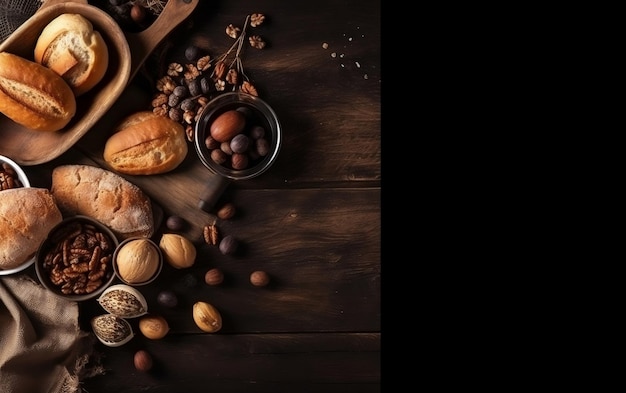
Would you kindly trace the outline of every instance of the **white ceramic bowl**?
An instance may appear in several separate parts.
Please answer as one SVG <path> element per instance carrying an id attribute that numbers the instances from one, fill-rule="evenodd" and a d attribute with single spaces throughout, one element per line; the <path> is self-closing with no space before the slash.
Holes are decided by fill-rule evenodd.
<path id="1" fill-rule="evenodd" d="M 30 187 L 30 183 L 28 178 L 22 169 L 18 164 L 8 157 L 0 155 L 0 171 L 5 171 L 5 164 L 17 175 L 17 179 L 21 184 L 22 187 Z"/>
<path id="2" fill-rule="evenodd" d="M 8 157 L 0 155 L 0 169 L 4 174 L 5 177 L 8 174 L 7 169 L 11 171 L 11 176 L 16 176 L 18 181 L 18 187 L 30 187 L 30 183 L 28 178 L 22 169 L 18 164 Z M 35 256 L 32 257 L 19 266 L 11 269 L 0 269 L 0 276 L 15 274 L 24 270 L 31 266 L 35 261 Z M 4 190 L 0 189 L 0 193 Z"/>

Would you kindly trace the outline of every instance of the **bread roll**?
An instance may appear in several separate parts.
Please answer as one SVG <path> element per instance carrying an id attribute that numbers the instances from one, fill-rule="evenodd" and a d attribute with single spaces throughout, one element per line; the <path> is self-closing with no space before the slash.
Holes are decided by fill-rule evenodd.
<path id="1" fill-rule="evenodd" d="M 110 228 L 120 240 L 135 236 L 150 237 L 154 234 L 154 221 L 151 201 L 147 195 L 137 186 L 118 175 L 108 170 L 93 166 L 85 165 L 62 165 L 53 169 L 51 191 L 62 213 L 66 215 L 84 215 L 89 216 L 101 222 Z"/>
<path id="2" fill-rule="evenodd" d="M 15 122 L 29 129 L 40 131 L 57 131 L 66 126 L 75 114 L 76 110 L 76 99 L 69 85 L 58 75 L 53 71 L 37 63 L 7 52 L 0 52 L 0 111 Z"/>
<path id="3" fill-rule="evenodd" d="M 48 189 L 42 188 L 23 187 L 0 191 L 0 269 L 5 270 L 15 268 L 24 263 L 35 254 L 40 245 L 47 236 L 51 229 L 62 221 L 62 215 L 53 197 Z"/>
<path id="4" fill-rule="evenodd" d="M 51 21 L 43 30 L 37 40 L 34 52 L 34 60 L 39 63 L 53 70 L 69 84 L 76 96 L 80 96 L 94 87 L 104 76 L 108 67 L 109 59 L 108 47 L 100 33 L 94 30 L 91 21 L 79 14 L 64 13 L 60 15 Z"/>
<path id="5" fill-rule="evenodd" d="M 107 141 L 104 148 L 103 158 L 116 172 L 132 175 L 145 175 L 165 173 L 174 169 L 185 159 L 188 151 L 186 136 L 183 126 L 167 117 L 157 115 L 150 111 L 141 111 L 133 114 L 124 119 L 116 129 L 114 134 Z"/>

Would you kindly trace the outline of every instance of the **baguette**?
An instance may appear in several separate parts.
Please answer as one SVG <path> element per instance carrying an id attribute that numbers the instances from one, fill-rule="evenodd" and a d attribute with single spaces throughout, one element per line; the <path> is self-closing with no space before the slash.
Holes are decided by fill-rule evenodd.
<path id="1" fill-rule="evenodd" d="M 76 110 L 76 99 L 69 85 L 55 72 L 42 65 L 19 56 L 6 52 L 0 52 L 0 112 L 15 122 L 27 128 L 38 131 L 59 131 L 68 124 L 75 114 Z"/>
<path id="2" fill-rule="evenodd" d="M 62 165 L 54 168 L 52 172 L 52 182 L 51 191 L 56 200 L 60 210 L 65 215 L 84 215 L 92 217 L 110 228 L 120 240 L 132 237 L 151 237 L 154 232 L 154 220 L 151 200 L 139 187 L 114 173 L 102 168 L 86 165 Z"/>
<path id="3" fill-rule="evenodd" d="M 157 115 L 150 111 L 141 111 L 132 114 L 125 118 L 116 128 L 113 135 L 106 141 L 103 154 L 104 160 L 117 172 L 132 175 L 145 175 L 165 173 L 174 169 L 184 160 L 188 152 L 188 148 L 186 136 L 183 126 L 167 117 Z"/>
<path id="4" fill-rule="evenodd" d="M 34 60 L 39 63 L 53 70 L 68 83 L 77 97 L 92 89 L 104 76 L 108 67 L 109 57 L 108 48 L 101 34 L 93 28 L 92 23 L 86 18 L 79 14 L 64 13 L 60 15 L 51 21 L 43 30 L 38 38 L 34 51 Z"/>
<path id="5" fill-rule="evenodd" d="M 0 270 L 16 268 L 25 262 L 36 253 L 39 246 L 47 236 L 50 230 L 62 221 L 62 215 L 53 197 L 48 189 L 42 188 L 23 187 L 0 191 Z"/>

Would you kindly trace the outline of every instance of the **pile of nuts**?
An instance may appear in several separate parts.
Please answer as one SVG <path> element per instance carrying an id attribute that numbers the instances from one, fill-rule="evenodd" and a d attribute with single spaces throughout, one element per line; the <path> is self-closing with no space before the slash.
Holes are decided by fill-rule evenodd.
<path id="1" fill-rule="evenodd" d="M 226 110 L 213 118 L 205 138 L 205 145 L 210 152 L 211 160 L 217 164 L 235 170 L 242 170 L 255 165 L 261 159 L 269 154 L 270 144 L 265 126 L 261 122 L 261 117 L 252 107 L 242 105 L 232 109 Z"/>
<path id="2" fill-rule="evenodd" d="M 45 252 L 43 262 L 43 270 L 48 274 L 52 285 L 58 287 L 64 295 L 79 295 L 92 293 L 103 285 L 113 273 L 111 261 L 115 246 L 113 240 L 106 234 L 93 225 L 79 221 L 73 221 L 62 227 L 50 235 L 52 247 Z"/>
<path id="3" fill-rule="evenodd" d="M 9 164 L 4 162 L 0 162 L 0 191 L 15 188 L 24 187 L 19 179 L 17 174 L 14 170 Z"/>
<path id="4" fill-rule="evenodd" d="M 122 29 L 132 31 L 138 31 L 143 29 L 150 25 L 162 11 L 168 0 L 100 0 L 93 3 L 103 9 L 119 24 Z"/>
<path id="5" fill-rule="evenodd" d="M 193 142 L 193 127 L 198 120 L 201 111 L 211 99 L 228 89 L 233 91 L 238 90 L 258 97 L 257 90 L 244 73 L 243 64 L 240 57 L 248 26 L 256 27 L 262 24 L 265 19 L 264 14 L 254 13 L 246 17 L 243 29 L 230 24 L 226 29 L 226 34 L 235 39 L 235 43 L 223 54 L 216 58 L 203 54 L 197 46 L 189 46 L 185 51 L 185 57 L 188 63 L 183 65 L 174 61 L 168 65 L 165 76 L 160 77 L 156 82 L 156 92 L 153 97 L 151 105 L 154 113 L 168 117 L 184 126 L 188 141 Z M 263 49 L 266 45 L 262 37 L 258 35 L 253 35 L 247 38 L 250 46 L 257 49 Z"/>

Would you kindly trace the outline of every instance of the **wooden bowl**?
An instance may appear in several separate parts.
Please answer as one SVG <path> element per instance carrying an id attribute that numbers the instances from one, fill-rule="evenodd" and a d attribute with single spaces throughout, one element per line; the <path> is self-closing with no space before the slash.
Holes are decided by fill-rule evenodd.
<path id="1" fill-rule="evenodd" d="M 47 0 L 36 13 L 17 29 L 0 45 L 0 50 L 18 55 L 32 61 L 34 57 L 34 49 L 38 38 L 45 26 L 62 13 L 77 13 L 87 18 L 101 34 L 107 44 L 109 52 L 109 63 L 107 71 L 102 80 L 92 89 L 78 98 L 76 114 L 66 127 L 57 132 L 44 132 L 31 130 L 16 123 L 0 113 L 0 154 L 10 157 L 22 166 L 35 165 L 47 162 L 62 154 L 73 145 L 106 113 L 119 97 L 145 60 L 159 43 L 194 10 L 200 0 L 169 0 L 157 19 L 146 29 L 138 33 L 124 33 L 114 19 L 102 9 L 88 4 L 86 0 L 75 0 L 71 2 L 64 2 L 60 0 Z"/>

